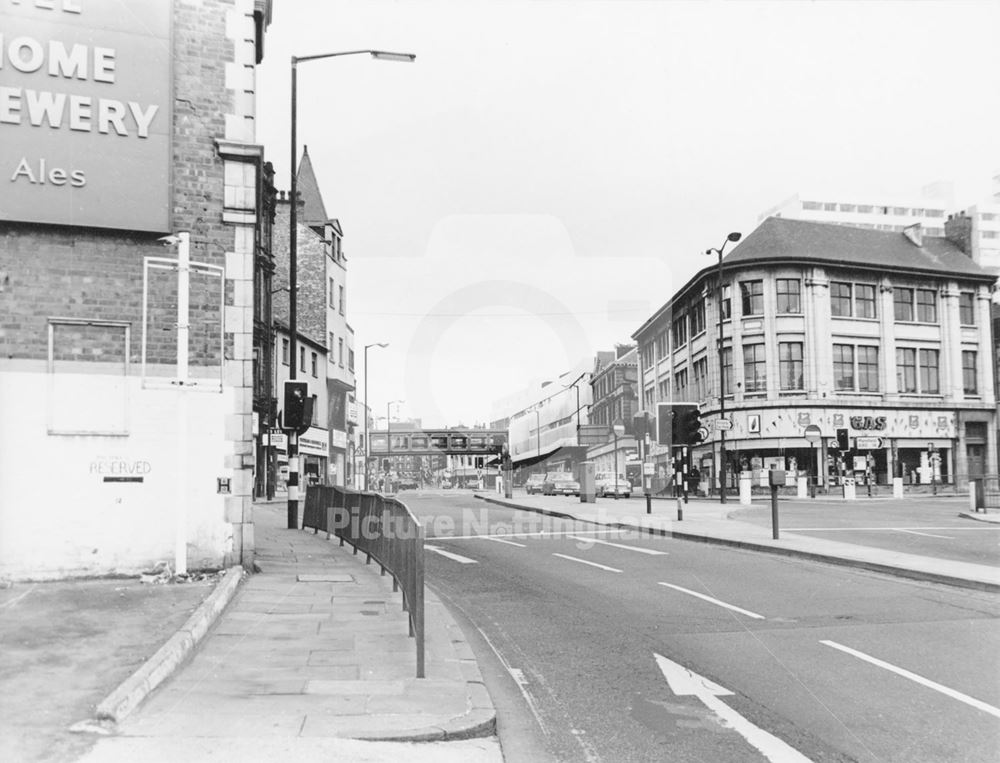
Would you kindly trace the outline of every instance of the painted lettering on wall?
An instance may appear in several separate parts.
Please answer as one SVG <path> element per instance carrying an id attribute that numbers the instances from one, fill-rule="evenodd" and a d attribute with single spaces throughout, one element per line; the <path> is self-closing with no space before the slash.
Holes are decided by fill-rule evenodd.
<path id="1" fill-rule="evenodd" d="M 121 4 L 82 0 L 1 0 L 0 5 L 0 142 L 5 148 L 0 161 L 0 219 L 164 231 L 167 227 L 171 120 L 170 68 L 171 64 L 170 25 L 173 3 L 129 3 L 128 14 L 121 14 Z"/>
<path id="2" fill-rule="evenodd" d="M 152 470 L 150 462 L 143 460 L 132 460 L 112 457 L 96 459 L 89 464 L 89 473 L 101 476 L 137 476 L 149 474 Z"/>
<path id="3" fill-rule="evenodd" d="M 852 429 L 859 430 L 886 430 L 887 417 L 883 416 L 850 416 L 850 423 Z"/>

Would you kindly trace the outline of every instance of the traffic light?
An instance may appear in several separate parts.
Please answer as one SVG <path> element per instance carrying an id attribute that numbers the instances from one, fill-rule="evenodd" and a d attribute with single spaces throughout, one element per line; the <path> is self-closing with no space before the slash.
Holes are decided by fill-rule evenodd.
<path id="1" fill-rule="evenodd" d="M 702 441 L 702 433 L 699 431 L 702 426 L 700 419 L 700 412 L 697 406 L 678 406 L 675 410 L 675 414 L 677 422 L 679 438 L 674 441 L 681 444 L 696 445 Z"/>
<path id="2" fill-rule="evenodd" d="M 700 413 L 696 404 L 676 404 L 671 407 L 673 411 L 672 428 L 672 441 L 674 445 L 694 445 L 699 443 L 702 438 L 699 429 L 701 428 Z"/>
<path id="3" fill-rule="evenodd" d="M 300 434 L 310 427 L 312 415 L 312 401 L 308 392 L 308 385 L 307 381 L 288 380 L 284 381 L 283 411 L 283 428 L 287 430 L 293 430 Z"/>
<path id="4" fill-rule="evenodd" d="M 849 430 L 845 428 L 837 429 L 837 448 L 842 451 L 847 451 L 851 449 L 850 446 Z"/>
<path id="5" fill-rule="evenodd" d="M 675 440 L 672 436 L 673 429 L 674 413 L 673 409 L 670 403 L 658 403 L 656 417 L 656 441 L 658 445 L 665 446 L 671 446 Z"/>

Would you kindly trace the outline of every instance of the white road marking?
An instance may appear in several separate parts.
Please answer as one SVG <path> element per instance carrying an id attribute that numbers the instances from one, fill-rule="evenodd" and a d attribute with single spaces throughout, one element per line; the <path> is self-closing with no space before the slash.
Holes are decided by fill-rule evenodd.
<path id="1" fill-rule="evenodd" d="M 518 668 L 514 668 L 500 652 L 483 630 L 477 626 L 477 630 L 514 681 L 543 733 L 548 736 L 550 732 L 542 718 L 535 701 L 528 688 L 528 683 L 522 670 Z"/>
<path id="2" fill-rule="evenodd" d="M 924 532 L 919 532 L 914 530 L 898 528 L 892 528 L 898 532 L 912 534 L 920 536 L 947 539 L 954 539 L 954 537 L 932 534 Z"/>
<path id="3" fill-rule="evenodd" d="M 474 564 L 478 563 L 477 561 L 442 549 L 438 547 L 425 544 L 424 548 L 445 557 L 463 564 Z"/>
<path id="4" fill-rule="evenodd" d="M 739 733 L 751 745 L 763 754 L 767 759 L 776 763 L 809 763 L 809 759 L 780 739 L 765 731 L 742 716 L 723 702 L 719 697 L 733 695 L 731 691 L 658 654 L 654 653 L 656 661 L 673 692 L 679 696 L 695 696 L 722 720 L 723 724 Z"/>
<path id="5" fill-rule="evenodd" d="M 600 544 L 628 550 L 651 555 L 667 555 L 667 552 L 621 544 L 593 538 L 582 538 L 570 534 L 569 538 L 583 542 L 590 543 Z"/>
<path id="6" fill-rule="evenodd" d="M 993 706 L 904 669 L 833 641 L 821 639 L 820 643 L 834 648 L 920 684 L 981 710 L 994 716 L 1000 718 L 1000 708 Z"/>
<path id="7" fill-rule="evenodd" d="M 1000 530 L 1000 526 L 996 525 L 990 526 L 980 522 L 978 526 L 949 526 L 939 527 L 935 526 L 925 527 L 920 526 L 912 527 L 873 526 L 867 527 L 788 527 L 782 526 L 782 530 L 803 532 L 812 531 L 846 532 L 857 531 L 884 531 L 925 530 L 970 531 Z"/>
<path id="8" fill-rule="evenodd" d="M 556 553 L 553 553 L 554 556 L 573 561 L 599 568 L 604 570 L 618 573 L 622 573 L 622 570 L 607 566 L 581 559 L 574 557 Z"/>
<path id="9" fill-rule="evenodd" d="M 525 532 L 502 532 L 504 538 L 538 538 L 557 537 L 575 535 L 594 535 L 610 533 L 627 534 L 634 534 L 638 531 L 628 530 L 615 527 L 609 527 L 605 529 L 593 530 L 548 531 L 544 530 Z M 492 538 L 497 536 L 488 534 L 471 534 L 467 535 L 434 536 L 434 540 L 459 540 Z"/>
<path id="10" fill-rule="evenodd" d="M 519 543 L 512 541 L 506 540 L 498 537 L 492 536 L 483 536 L 482 539 L 504 544 L 510 545 L 522 548 L 526 548 L 526 544 Z"/>
<path id="11" fill-rule="evenodd" d="M 662 586 L 668 587 L 687 594 L 704 600 L 714 604 L 740 613 L 755 619 L 766 619 L 764 616 L 721 601 L 703 594 L 672 584 L 664 582 L 657 583 Z"/>
<path id="12" fill-rule="evenodd" d="M 27 590 L 13 598 L 2 604 L 0 604 L 0 609 L 7 608 L 12 608 L 18 604 L 22 600 L 32 593 L 36 586 L 36 584 L 32 584 Z"/>

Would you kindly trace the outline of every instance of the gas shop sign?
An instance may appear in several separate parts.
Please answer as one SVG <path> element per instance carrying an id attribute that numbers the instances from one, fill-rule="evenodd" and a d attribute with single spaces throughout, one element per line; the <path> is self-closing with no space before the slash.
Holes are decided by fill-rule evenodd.
<path id="1" fill-rule="evenodd" d="M 0 189 L 0 220 L 158 232 L 169 231 L 171 128 L 171 24 L 172 2 L 107 2 L 103 0 L 0 0 Z"/>

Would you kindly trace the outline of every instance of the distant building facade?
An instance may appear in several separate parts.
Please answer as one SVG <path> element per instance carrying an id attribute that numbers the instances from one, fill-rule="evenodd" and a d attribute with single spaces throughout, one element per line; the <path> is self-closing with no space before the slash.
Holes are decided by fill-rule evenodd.
<path id="1" fill-rule="evenodd" d="M 923 236 L 919 225 L 899 233 L 769 217 L 724 259 L 722 306 L 726 416 L 733 424 L 726 437 L 728 487 L 733 488 L 739 471 L 777 467 L 818 476 L 820 484 L 831 484 L 843 473 L 851 474 L 870 451 L 874 462 L 873 475 L 881 484 L 898 474 L 906 483 L 965 480 L 969 475 L 997 473 L 996 403 L 990 309 L 995 276 L 982 269 L 955 243 L 944 238 Z M 720 444 L 718 318 L 716 267 L 701 270 L 632 335 L 638 346 L 642 407 L 654 412 L 656 402 L 691 401 L 699 404 L 711 438 L 693 450 L 695 466 L 717 488 Z M 853 449 L 842 463 L 832 441 L 838 429 L 848 429 Z M 803 434 L 809 425 L 819 426 L 823 437 L 814 448 Z M 665 471 L 668 454 L 657 447 L 654 458 Z M 940 454 L 938 465 L 928 451 Z"/>

